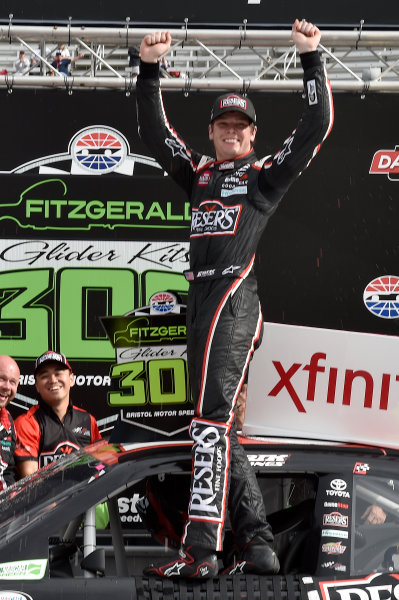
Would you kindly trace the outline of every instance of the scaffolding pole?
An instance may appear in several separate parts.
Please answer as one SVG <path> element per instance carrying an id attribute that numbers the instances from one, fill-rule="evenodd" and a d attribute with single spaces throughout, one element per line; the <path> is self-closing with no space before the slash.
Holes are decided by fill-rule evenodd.
<path id="1" fill-rule="evenodd" d="M 92 89 L 117 90 L 124 91 L 128 96 L 135 87 L 135 82 L 132 78 L 112 77 L 62 77 L 5 75 L 0 77 L 0 89 L 5 88 L 11 91 L 15 88 L 64 88 L 70 93 L 82 89 Z M 211 79 L 202 79 L 198 78 L 187 80 L 180 78 L 168 78 L 161 81 L 162 90 L 173 91 L 179 91 L 189 95 L 189 91 L 200 90 L 231 90 L 240 91 L 245 80 L 215 78 Z M 369 81 L 349 80 L 335 80 L 330 83 L 334 92 L 370 93 L 375 92 L 399 92 L 399 81 L 386 81 L 382 79 Z M 301 92 L 303 88 L 302 79 L 288 79 L 284 80 L 252 80 L 250 86 L 250 91 L 291 92 Z"/>

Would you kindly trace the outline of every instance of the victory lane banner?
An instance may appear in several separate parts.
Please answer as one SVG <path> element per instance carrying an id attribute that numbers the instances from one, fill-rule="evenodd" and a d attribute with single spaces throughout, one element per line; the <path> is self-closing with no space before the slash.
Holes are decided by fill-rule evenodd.
<path id="1" fill-rule="evenodd" d="M 72 96 L 61 90 L 16 90 L 1 97 L 4 142 L 0 150 L 0 352 L 14 356 L 22 369 L 17 401 L 11 408 L 14 416 L 28 409 L 36 399 L 33 375 L 34 359 L 49 348 L 65 353 L 77 376 L 71 399 L 97 417 L 102 435 L 109 436 L 124 407 L 112 405 L 115 393 L 131 396 L 124 373 L 114 377 L 122 359 L 142 361 L 147 385 L 153 348 L 147 344 L 148 355 L 134 355 L 138 348 L 114 346 L 100 320 L 104 317 L 118 318 L 147 305 L 155 293 L 172 292 L 184 303 L 188 285 L 182 273 L 189 263 L 190 208 L 184 193 L 158 166 L 138 137 L 134 92 L 128 98 L 122 92 L 74 90 Z M 398 250 L 396 225 L 399 211 L 394 170 L 398 141 L 391 124 L 396 108 L 394 95 L 370 96 L 363 102 L 357 96 L 335 95 L 336 124 L 324 148 L 288 193 L 268 225 L 260 244 L 255 265 L 263 314 L 268 322 L 386 335 L 385 339 L 399 334 Z M 258 115 L 256 150 L 260 156 L 278 150 L 297 122 L 303 104 L 300 94 L 271 94 L 251 93 Z M 210 108 L 216 94 L 169 92 L 163 95 L 169 120 L 193 147 L 208 154 L 212 151 L 207 136 Z M 152 395 L 141 396 L 140 410 L 145 413 L 152 402 Z M 374 155 L 390 156 L 390 166 L 385 158 L 373 163 Z M 188 400 L 183 410 L 193 409 Z"/>

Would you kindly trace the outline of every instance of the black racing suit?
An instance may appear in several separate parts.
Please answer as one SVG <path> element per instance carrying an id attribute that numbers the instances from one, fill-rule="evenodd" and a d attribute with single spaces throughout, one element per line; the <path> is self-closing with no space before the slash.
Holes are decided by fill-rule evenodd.
<path id="1" fill-rule="evenodd" d="M 189 148 L 167 121 L 159 87 L 158 64 L 142 63 L 137 83 L 137 95 L 139 130 L 141 137 L 160 164 L 187 193 L 191 201 L 190 270 L 185 276 L 190 282 L 187 309 L 187 347 L 190 378 L 196 415 L 191 424 L 190 433 L 193 440 L 193 468 L 189 514 L 182 541 L 186 547 L 190 545 L 221 550 L 228 498 L 231 523 L 237 543 L 241 547 L 258 534 L 268 542 L 273 539 L 266 517 L 262 498 L 255 476 L 237 439 L 234 418 L 237 397 L 262 327 L 262 318 L 253 266 L 257 244 L 269 218 L 291 184 L 309 164 L 332 127 L 333 115 L 331 91 L 317 51 L 300 55 L 304 71 L 305 107 L 295 131 L 288 137 L 275 155 L 258 160 L 253 150 L 232 160 L 218 162 Z"/>

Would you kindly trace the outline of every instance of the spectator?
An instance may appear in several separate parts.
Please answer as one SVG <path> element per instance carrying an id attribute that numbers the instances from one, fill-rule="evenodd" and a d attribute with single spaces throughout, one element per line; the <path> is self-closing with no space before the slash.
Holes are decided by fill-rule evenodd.
<path id="1" fill-rule="evenodd" d="M 58 46 L 58 51 L 61 52 L 61 56 L 63 59 L 66 58 L 70 58 L 70 52 L 68 48 L 65 43 L 60 43 Z"/>
<path id="2" fill-rule="evenodd" d="M 40 61 L 38 57 L 35 53 L 31 53 L 30 58 L 30 69 L 29 74 L 31 75 L 33 74 L 32 71 L 34 69 L 40 65 Z M 40 50 L 37 51 L 40 53 Z"/>
<path id="3" fill-rule="evenodd" d="M 20 371 L 18 366 L 14 359 L 6 355 L 0 356 L 0 490 L 4 490 L 16 480 L 15 462 L 14 455 L 16 444 L 16 433 L 13 420 L 9 412 L 6 408 L 15 397 L 19 381 Z"/>
<path id="4" fill-rule="evenodd" d="M 53 67 L 64 76 L 68 76 L 70 73 L 70 65 L 74 63 L 78 60 L 84 57 L 83 53 L 80 54 L 71 59 L 69 58 L 63 58 L 61 50 L 56 52 L 55 60 L 51 64 L 52 68 Z"/>
<path id="5" fill-rule="evenodd" d="M 29 72 L 30 66 L 30 62 L 28 58 L 27 58 L 25 54 L 25 50 L 20 50 L 19 53 L 19 57 L 14 63 L 14 69 L 17 74 L 21 74 L 23 75 Z"/>
<path id="6" fill-rule="evenodd" d="M 166 58 L 166 56 L 162 56 L 159 62 L 159 72 L 161 77 L 168 77 L 169 68 L 169 64 Z"/>
<path id="7" fill-rule="evenodd" d="M 18 437 L 17 449 L 15 453 L 17 468 L 22 477 L 35 472 L 38 468 L 46 465 L 80 448 L 88 445 L 101 438 L 95 419 L 90 413 L 73 405 L 70 396 L 70 389 L 74 384 L 74 376 L 70 365 L 64 355 L 50 350 L 42 355 L 36 360 L 34 373 L 36 389 L 39 395 L 38 405 L 34 406 L 25 414 L 16 419 L 15 424 Z"/>

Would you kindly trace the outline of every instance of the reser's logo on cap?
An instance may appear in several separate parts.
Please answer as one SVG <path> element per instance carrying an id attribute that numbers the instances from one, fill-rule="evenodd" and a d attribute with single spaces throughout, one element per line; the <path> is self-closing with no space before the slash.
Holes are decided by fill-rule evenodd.
<path id="1" fill-rule="evenodd" d="M 220 109 L 229 108 L 232 106 L 235 106 L 245 110 L 247 109 L 247 104 L 246 100 L 237 96 L 229 96 L 221 99 L 220 104 Z"/>

